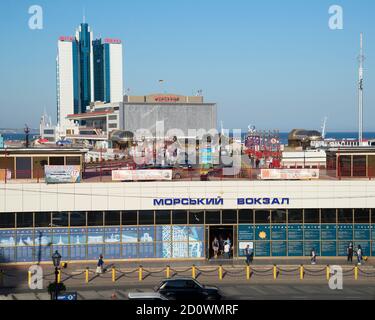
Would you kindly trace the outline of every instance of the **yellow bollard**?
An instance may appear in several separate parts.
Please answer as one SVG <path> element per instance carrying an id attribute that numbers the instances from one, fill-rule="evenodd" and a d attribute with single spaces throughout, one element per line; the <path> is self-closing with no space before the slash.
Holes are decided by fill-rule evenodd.
<path id="1" fill-rule="evenodd" d="M 116 271 L 115 267 L 112 267 L 112 282 L 115 282 L 116 280 Z"/>
<path id="2" fill-rule="evenodd" d="M 273 270 L 273 275 L 275 281 L 277 278 L 277 269 L 276 265 L 274 265 Z"/>
<path id="3" fill-rule="evenodd" d="M 89 268 L 86 268 L 85 273 L 85 282 L 88 283 L 89 281 Z"/>
<path id="4" fill-rule="evenodd" d="M 354 274 L 355 280 L 358 280 L 358 266 L 355 266 L 354 270 Z"/>
<path id="5" fill-rule="evenodd" d="M 304 267 L 302 264 L 300 267 L 300 280 L 303 280 L 304 278 Z"/>
<path id="6" fill-rule="evenodd" d="M 61 270 L 58 270 L 57 283 L 61 283 Z"/>
<path id="7" fill-rule="evenodd" d="M 250 266 L 247 266 L 246 269 L 246 279 L 249 280 L 250 280 L 251 273 L 250 270 Z"/>
<path id="8" fill-rule="evenodd" d="M 326 270 L 326 278 L 328 282 L 330 279 L 330 267 L 331 266 L 327 265 Z"/>
<path id="9" fill-rule="evenodd" d="M 170 278 L 170 266 L 168 265 L 166 269 L 166 277 L 169 278 Z"/>
<path id="10" fill-rule="evenodd" d="M 28 271 L 28 284 L 30 287 L 31 283 L 31 275 L 32 277 L 31 271 Z"/>
<path id="11" fill-rule="evenodd" d="M 139 281 L 142 281 L 143 279 L 143 269 L 141 265 L 139 268 Z"/>
<path id="12" fill-rule="evenodd" d="M 221 281 L 223 278 L 223 268 L 221 264 L 219 267 L 219 280 Z"/>
<path id="13" fill-rule="evenodd" d="M 195 279 L 196 277 L 196 268 L 194 264 L 192 267 L 192 278 Z"/>

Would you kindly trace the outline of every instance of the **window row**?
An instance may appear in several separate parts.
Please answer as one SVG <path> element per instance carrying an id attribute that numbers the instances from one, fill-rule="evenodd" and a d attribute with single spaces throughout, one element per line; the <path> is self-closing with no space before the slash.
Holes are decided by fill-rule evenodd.
<path id="1" fill-rule="evenodd" d="M 137 211 L 92 211 L 88 212 L 84 211 L 78 212 L 40 212 L 0 213 L 0 228 L 56 227 L 79 226 L 107 226 L 130 225 L 142 225 L 189 224 L 246 224 L 250 223 L 261 224 L 270 223 L 274 224 L 295 223 L 375 223 L 375 209 L 303 209 L 257 210 L 246 209 L 242 210 L 193 211 L 175 210 L 161 210 L 155 211 L 151 210 Z"/>

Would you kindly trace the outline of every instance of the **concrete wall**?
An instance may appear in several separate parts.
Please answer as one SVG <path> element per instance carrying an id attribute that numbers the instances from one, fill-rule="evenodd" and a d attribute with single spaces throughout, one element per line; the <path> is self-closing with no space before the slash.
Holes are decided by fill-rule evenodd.
<path id="1" fill-rule="evenodd" d="M 177 209 L 187 209 L 196 210 L 200 209 L 267 208 L 375 208 L 375 181 L 362 180 L 352 181 L 235 181 L 202 182 L 198 181 L 168 182 L 98 183 L 63 184 L 58 185 L 34 184 L 0 184 L 0 212 L 57 211 L 116 210 Z M 153 204 L 153 198 L 216 198 L 220 196 L 224 199 L 224 205 L 217 206 L 213 205 L 157 207 Z M 263 205 L 255 205 L 237 206 L 237 199 L 241 197 L 252 198 L 262 198 L 266 197 L 273 198 L 290 198 L 289 204 L 269 206 Z"/>

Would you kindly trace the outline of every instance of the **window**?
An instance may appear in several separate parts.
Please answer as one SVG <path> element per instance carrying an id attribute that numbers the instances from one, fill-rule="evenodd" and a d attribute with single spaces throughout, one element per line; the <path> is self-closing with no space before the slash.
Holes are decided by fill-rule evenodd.
<path id="1" fill-rule="evenodd" d="M 116 226 L 120 225 L 120 211 L 106 211 L 105 214 L 105 225 L 108 226 Z"/>
<path id="2" fill-rule="evenodd" d="M 15 213 L 0 213 L 0 228 L 15 228 Z"/>
<path id="3" fill-rule="evenodd" d="M 294 223 L 302 223 L 303 221 L 303 210 L 301 209 L 291 209 L 289 210 L 288 211 L 288 222 L 289 224 Z"/>
<path id="4" fill-rule="evenodd" d="M 286 210 L 273 210 L 271 211 L 272 223 L 275 224 L 285 224 L 286 222 Z"/>
<path id="5" fill-rule="evenodd" d="M 17 213 L 17 228 L 32 228 L 34 225 L 33 219 L 34 221 L 33 214 L 34 216 L 33 212 L 19 212 L 21 213 Z"/>
<path id="6" fill-rule="evenodd" d="M 51 225 L 51 213 L 49 212 L 36 212 L 34 217 L 35 221 L 35 227 L 50 227 Z"/>
<path id="7" fill-rule="evenodd" d="M 320 214 L 319 209 L 305 209 L 304 212 L 304 223 L 320 223 Z"/>
<path id="8" fill-rule="evenodd" d="M 172 223 L 175 224 L 187 224 L 188 222 L 187 211 L 179 210 L 175 210 L 177 211 L 172 211 Z"/>
<path id="9" fill-rule="evenodd" d="M 111 123 L 107 126 L 110 128 L 117 128 L 117 124 L 115 123 Z"/>
<path id="10" fill-rule="evenodd" d="M 270 223 L 270 211 L 268 210 L 255 210 L 255 223 L 257 224 L 261 224 Z"/>
<path id="11" fill-rule="evenodd" d="M 16 157 L 16 166 L 17 170 L 16 173 L 16 178 L 19 179 L 31 179 L 31 158 L 29 157 Z"/>
<path id="12" fill-rule="evenodd" d="M 64 157 L 49 157 L 49 164 L 52 165 L 64 165 Z"/>
<path id="13" fill-rule="evenodd" d="M 138 223 L 138 212 L 136 211 L 123 211 L 122 214 L 122 225 L 137 225 Z"/>
<path id="14" fill-rule="evenodd" d="M 240 224 L 251 224 L 254 222 L 253 211 L 254 210 L 248 209 L 243 209 L 238 211 L 238 219 Z"/>
<path id="15" fill-rule="evenodd" d="M 366 156 L 353 156 L 353 176 L 358 177 L 366 177 Z"/>
<path id="16" fill-rule="evenodd" d="M 159 225 L 164 225 L 171 224 L 171 213 L 170 211 L 166 211 L 162 210 L 160 211 L 155 211 L 155 218 L 156 222 L 155 223 Z"/>
<path id="17" fill-rule="evenodd" d="M 145 210 L 143 211 L 139 211 L 139 225 L 153 225 L 154 223 L 154 211 L 149 211 Z"/>
<path id="18" fill-rule="evenodd" d="M 206 211 L 206 224 L 220 224 L 221 222 L 221 217 L 220 211 Z"/>
<path id="19" fill-rule="evenodd" d="M 321 209 L 321 223 L 336 223 L 336 209 Z"/>
<path id="20" fill-rule="evenodd" d="M 237 211 L 235 210 L 223 210 L 222 213 L 222 224 L 237 224 Z"/>
<path id="21" fill-rule="evenodd" d="M 351 176 L 351 164 L 352 164 L 351 160 L 351 156 L 340 156 L 339 161 L 339 173 L 338 173 L 340 176 L 349 177 Z"/>
<path id="22" fill-rule="evenodd" d="M 86 212 L 71 212 L 70 215 L 70 226 L 86 226 Z"/>
<path id="23" fill-rule="evenodd" d="M 338 212 L 338 223 L 349 223 L 349 224 L 353 223 L 353 210 L 351 209 L 338 209 L 337 214 Z"/>
<path id="24" fill-rule="evenodd" d="M 103 211 L 93 211 L 91 212 L 87 212 L 87 222 L 88 226 L 103 226 Z"/>
<path id="25" fill-rule="evenodd" d="M 374 224 L 375 224 L 375 209 L 371 209 L 371 223 Z"/>
<path id="26" fill-rule="evenodd" d="M 69 224 L 69 216 L 68 212 L 54 212 L 56 213 L 52 213 L 52 226 L 55 227 L 67 227 Z"/>
<path id="27" fill-rule="evenodd" d="M 66 164 L 69 165 L 80 165 L 81 163 L 81 158 L 79 157 L 66 157 Z"/>
<path id="28" fill-rule="evenodd" d="M 370 216 L 369 209 L 354 209 L 354 223 L 366 223 L 366 224 L 370 223 Z"/>
<path id="29" fill-rule="evenodd" d="M 109 115 L 108 118 L 108 120 L 117 120 L 117 115 Z"/>
<path id="30" fill-rule="evenodd" d="M 189 224 L 204 224 L 204 211 L 190 211 L 189 214 Z"/>

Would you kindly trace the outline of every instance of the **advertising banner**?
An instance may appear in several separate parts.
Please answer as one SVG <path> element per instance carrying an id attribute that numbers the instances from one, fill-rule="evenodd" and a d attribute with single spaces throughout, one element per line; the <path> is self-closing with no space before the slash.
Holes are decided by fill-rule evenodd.
<path id="1" fill-rule="evenodd" d="M 272 256 L 286 256 L 287 252 L 287 243 L 284 241 L 273 241 L 271 246 L 272 252 Z"/>
<path id="2" fill-rule="evenodd" d="M 172 169 L 161 170 L 157 170 L 152 169 L 148 170 L 112 170 L 112 181 L 168 181 L 172 180 Z"/>
<path id="3" fill-rule="evenodd" d="M 319 169 L 261 169 L 260 178 L 262 180 L 306 180 L 319 179 Z"/>
<path id="4" fill-rule="evenodd" d="M 68 165 L 70 166 L 56 165 L 46 165 L 45 168 L 45 179 L 46 183 L 51 183 L 49 184 L 57 183 L 55 184 L 62 183 L 76 183 L 80 182 L 81 177 L 80 174 L 80 166 Z"/>

